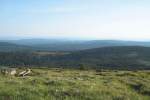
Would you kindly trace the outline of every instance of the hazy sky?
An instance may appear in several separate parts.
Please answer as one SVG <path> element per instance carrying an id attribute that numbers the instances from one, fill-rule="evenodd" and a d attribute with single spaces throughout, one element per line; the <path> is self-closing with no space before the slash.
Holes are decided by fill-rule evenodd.
<path id="1" fill-rule="evenodd" d="M 36 38 L 50 38 L 55 37 L 64 38 L 73 38 L 96 39 L 115 39 L 138 40 L 150 40 L 150 0 L 0 0 L 0 37 L 3 38 L 9 37 L 10 38 L 27 38 L 31 37 Z"/>

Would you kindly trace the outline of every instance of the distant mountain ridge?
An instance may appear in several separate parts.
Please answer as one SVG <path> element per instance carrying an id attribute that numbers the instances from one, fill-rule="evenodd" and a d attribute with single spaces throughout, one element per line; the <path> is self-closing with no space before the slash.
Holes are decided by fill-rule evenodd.
<path id="1" fill-rule="evenodd" d="M 24 39 L 20 40 L 9 40 L 5 41 L 5 42 L 18 46 L 22 47 L 24 50 L 27 46 L 29 50 L 30 49 L 34 50 L 49 51 L 74 51 L 90 49 L 103 47 L 120 46 L 141 46 L 150 47 L 150 42 L 145 42 L 133 41 L 129 41 L 113 40 L 89 40 L 91 41 L 87 40 L 70 40 L 48 39 Z M 5 44 L 0 44 L 0 45 L 4 45 Z M 11 49 L 11 44 L 10 47 Z"/>
<path id="2" fill-rule="evenodd" d="M 14 43 L 4 42 L 0 42 L 0 52 L 5 52 L 18 51 L 32 50 L 33 50 L 33 48 L 28 46 L 15 44 Z"/>

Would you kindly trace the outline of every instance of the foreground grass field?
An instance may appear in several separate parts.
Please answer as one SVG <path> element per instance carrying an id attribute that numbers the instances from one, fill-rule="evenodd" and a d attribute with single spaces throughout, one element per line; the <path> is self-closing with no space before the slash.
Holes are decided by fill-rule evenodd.
<path id="1" fill-rule="evenodd" d="M 150 71 L 100 71 L 96 71 L 92 70 L 88 71 L 57 69 L 48 69 L 44 68 L 46 69 L 32 69 L 33 73 L 29 76 L 24 77 L 8 76 L 0 75 L 0 100 L 150 100 Z"/>

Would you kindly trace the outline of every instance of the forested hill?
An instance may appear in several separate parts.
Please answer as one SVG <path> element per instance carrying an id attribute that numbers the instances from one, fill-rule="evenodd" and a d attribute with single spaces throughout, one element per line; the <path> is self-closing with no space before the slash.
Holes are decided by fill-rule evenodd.
<path id="1" fill-rule="evenodd" d="M 16 44 L 7 42 L 0 42 L 0 51 L 3 52 L 9 52 L 16 51 L 20 51 L 33 50 L 33 48 L 29 46 L 21 45 Z"/>
<path id="2" fill-rule="evenodd" d="M 106 47 L 93 49 L 76 52 L 70 55 L 69 56 L 73 58 L 76 58 L 77 63 L 82 62 L 85 64 L 98 67 L 119 68 L 129 68 L 133 69 L 142 68 L 140 69 L 146 68 L 150 69 L 150 47 L 132 46 L 117 46 L 115 47 Z"/>
<path id="3" fill-rule="evenodd" d="M 141 46 L 150 47 L 150 42 L 133 41 L 129 41 L 113 40 L 66 40 L 62 39 L 58 40 L 52 39 L 48 40 L 50 39 L 26 39 L 28 40 L 24 39 L 26 40 L 10 41 L 13 43 L 21 45 L 25 45 L 34 47 L 40 49 L 38 50 L 54 51 L 74 51 L 90 49 L 103 47 L 118 46 Z"/>
<path id="4" fill-rule="evenodd" d="M 114 47 L 106 47 L 93 49 L 78 51 L 77 52 L 63 53 L 65 54 L 57 52 L 53 53 L 49 52 L 43 53 L 45 52 L 9 52 L 0 52 L 0 65 L 5 66 L 20 66 L 18 67 L 25 66 L 38 66 L 57 67 L 65 67 L 78 68 L 82 67 L 89 68 L 98 68 L 125 69 L 150 69 L 150 47 L 130 46 L 118 46 Z"/>
<path id="5" fill-rule="evenodd" d="M 21 48 L 23 49 L 27 47 L 31 47 L 29 48 L 33 50 L 48 51 L 74 51 L 90 49 L 103 47 L 118 46 L 141 46 L 150 47 L 150 42 L 133 41 L 129 41 L 113 40 L 71 40 L 59 39 L 61 40 L 55 39 L 24 39 L 20 40 L 16 40 L 4 41 L 7 42 L 18 45 L 19 47 L 23 47 Z M 9 50 L 11 47 L 10 45 Z M 17 48 L 16 50 L 18 50 Z M 8 49 L 8 46 L 7 47 Z"/>

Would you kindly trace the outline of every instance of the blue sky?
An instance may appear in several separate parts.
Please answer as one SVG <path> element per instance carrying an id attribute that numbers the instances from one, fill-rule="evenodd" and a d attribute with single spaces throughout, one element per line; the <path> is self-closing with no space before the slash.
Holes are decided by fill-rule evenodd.
<path id="1" fill-rule="evenodd" d="M 42 38 L 63 38 L 96 39 L 112 39 L 135 40 L 150 40 L 150 0 L 0 0 L 0 37 L 3 38 Z"/>

